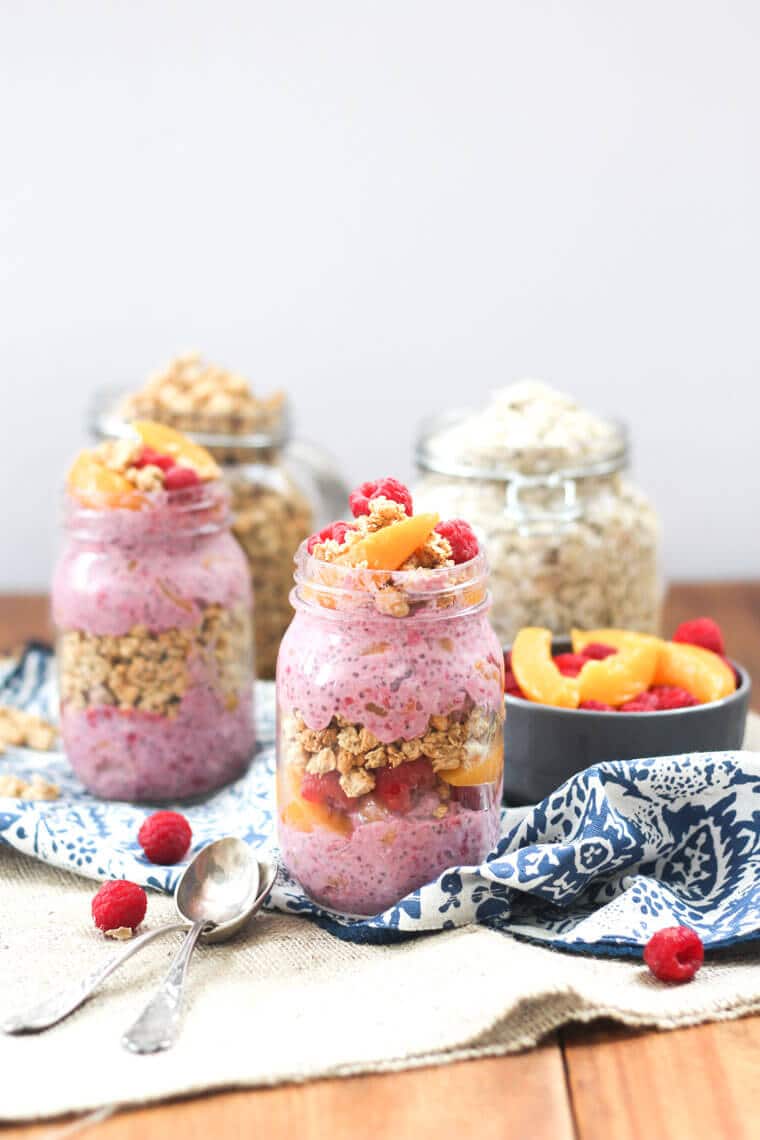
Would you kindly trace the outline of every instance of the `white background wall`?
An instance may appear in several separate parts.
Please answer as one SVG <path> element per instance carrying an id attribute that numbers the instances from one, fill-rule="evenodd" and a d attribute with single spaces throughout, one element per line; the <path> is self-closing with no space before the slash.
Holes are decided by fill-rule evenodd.
<path id="1" fill-rule="evenodd" d="M 760 7 L 752 1 L 584 0 L 554 4 L 529 0 L 318 0 L 153 2 L 2 0 L 0 7 L 0 439 L 0 588 L 45 586 L 54 549 L 58 486 L 66 460 L 84 440 L 85 409 L 92 390 L 103 382 L 133 384 L 179 349 L 193 347 L 246 372 L 265 390 L 282 384 L 292 393 L 301 432 L 330 444 L 351 479 L 409 471 L 415 422 L 431 409 L 482 399 L 490 387 L 527 373 L 546 378 L 595 407 L 625 416 L 634 431 L 637 473 L 665 516 L 667 570 L 682 577 L 760 574 L 758 428 L 760 237 Z"/>

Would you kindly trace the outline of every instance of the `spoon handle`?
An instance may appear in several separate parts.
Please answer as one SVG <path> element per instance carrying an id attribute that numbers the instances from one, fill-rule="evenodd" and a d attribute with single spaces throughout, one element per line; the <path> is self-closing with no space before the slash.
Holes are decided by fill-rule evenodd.
<path id="1" fill-rule="evenodd" d="M 132 1026 L 122 1037 L 122 1046 L 132 1052 L 144 1054 L 168 1049 L 177 1038 L 186 972 L 190 957 L 201 934 L 207 924 L 201 921 L 194 924 L 187 934 L 158 990 Z"/>
<path id="2" fill-rule="evenodd" d="M 42 1031 L 54 1025 L 81 1006 L 97 987 L 131 957 L 156 938 L 168 932 L 187 928 L 187 923 L 172 923 L 147 932 L 132 941 L 118 954 L 112 957 L 102 966 L 76 984 L 42 1001 L 21 1014 L 10 1016 L 0 1024 L 0 1030 L 7 1035 Z"/>

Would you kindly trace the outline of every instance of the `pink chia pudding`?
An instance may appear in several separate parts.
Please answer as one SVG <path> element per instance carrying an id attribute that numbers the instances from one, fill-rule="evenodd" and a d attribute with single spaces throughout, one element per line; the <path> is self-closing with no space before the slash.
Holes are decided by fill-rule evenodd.
<path id="1" fill-rule="evenodd" d="M 277 670 L 279 834 L 283 862 L 314 900 L 328 909 L 350 914 L 376 914 L 453 866 L 480 864 L 498 840 L 503 760 L 503 696 L 502 657 L 498 640 L 489 624 L 485 558 L 479 553 L 458 564 L 444 545 L 434 565 L 415 565 L 411 551 L 404 569 L 388 572 L 365 565 L 351 566 L 341 556 L 349 544 L 328 539 L 299 549 L 293 603 L 297 613 L 281 644 Z"/>
<path id="2" fill-rule="evenodd" d="M 177 489 L 156 485 L 140 494 L 138 505 L 86 500 L 71 484 L 67 508 L 67 541 L 53 576 L 53 615 L 57 630 L 62 742 L 73 768 L 90 791 L 109 800 L 166 801 L 198 796 L 241 775 L 251 758 L 254 742 L 252 691 L 251 603 L 249 577 L 244 555 L 228 531 L 226 498 L 220 482 L 186 478 Z"/>

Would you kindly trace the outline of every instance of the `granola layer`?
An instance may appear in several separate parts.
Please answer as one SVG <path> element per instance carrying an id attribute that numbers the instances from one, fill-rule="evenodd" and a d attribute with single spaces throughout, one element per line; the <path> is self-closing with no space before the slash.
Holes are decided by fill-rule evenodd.
<path id="1" fill-rule="evenodd" d="M 250 678 L 250 619 L 247 607 L 237 606 L 229 609 L 213 604 L 204 607 L 199 625 L 153 632 L 145 626 L 136 625 L 124 636 L 93 635 L 82 630 L 63 631 L 59 644 L 59 672 L 62 704 L 73 709 L 101 706 L 140 711 L 170 718 L 175 717 L 197 671 L 202 670 L 207 684 L 209 679 L 227 709 L 235 708 Z"/>

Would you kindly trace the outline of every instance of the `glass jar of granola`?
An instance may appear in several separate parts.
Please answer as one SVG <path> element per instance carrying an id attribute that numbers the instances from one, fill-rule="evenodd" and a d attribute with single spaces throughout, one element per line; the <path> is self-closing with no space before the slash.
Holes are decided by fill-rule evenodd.
<path id="1" fill-rule="evenodd" d="M 417 463 L 423 474 L 414 496 L 421 508 L 431 503 L 451 514 L 467 517 L 484 543 L 491 564 L 492 621 L 503 643 L 508 645 L 522 626 L 542 626 L 559 635 L 568 634 L 573 626 L 588 628 L 616 626 L 647 632 L 658 632 L 663 587 L 659 571 L 660 522 L 645 496 L 624 474 L 630 456 L 626 431 L 620 424 L 596 417 L 545 384 L 525 380 L 496 392 L 483 410 L 449 414 L 423 426 L 417 448 Z"/>
<path id="2" fill-rule="evenodd" d="M 181 800 L 214 789 L 243 773 L 254 750 L 252 647 L 249 574 L 243 554 L 230 533 L 228 496 L 216 464 L 206 452 L 161 425 L 139 424 L 134 439 L 107 443 L 78 457 L 69 473 L 65 506 L 66 541 L 55 570 L 52 593 L 53 616 L 57 630 L 62 742 L 72 767 L 88 789 L 103 798 L 149 801 Z"/>
<path id="3" fill-rule="evenodd" d="M 443 531 L 433 531 L 438 515 L 411 515 L 398 503 L 372 498 L 354 523 L 333 524 L 331 534 L 301 546 L 297 555 L 293 603 L 297 612 L 281 644 L 277 671 L 279 836 L 283 862 L 315 901 L 327 908 L 350 914 L 376 914 L 452 866 L 479 864 L 498 841 L 503 764 L 503 662 L 498 641 L 488 621 L 487 561 L 474 544 L 457 557 Z"/>
<path id="4" fill-rule="evenodd" d="M 208 450 L 222 467 L 231 497 L 232 529 L 248 560 L 256 612 L 255 629 L 256 673 L 261 678 L 273 678 L 279 642 L 292 615 L 289 601 L 294 553 L 302 539 L 336 513 L 347 492 L 329 458 L 318 447 L 291 439 L 289 408 L 282 392 L 259 398 L 243 376 L 203 361 L 196 352 L 179 357 L 149 379 L 143 390 L 127 395 L 106 390 L 96 397 L 92 426 L 97 439 L 124 437 L 128 419 L 149 419 L 180 429 Z"/>

